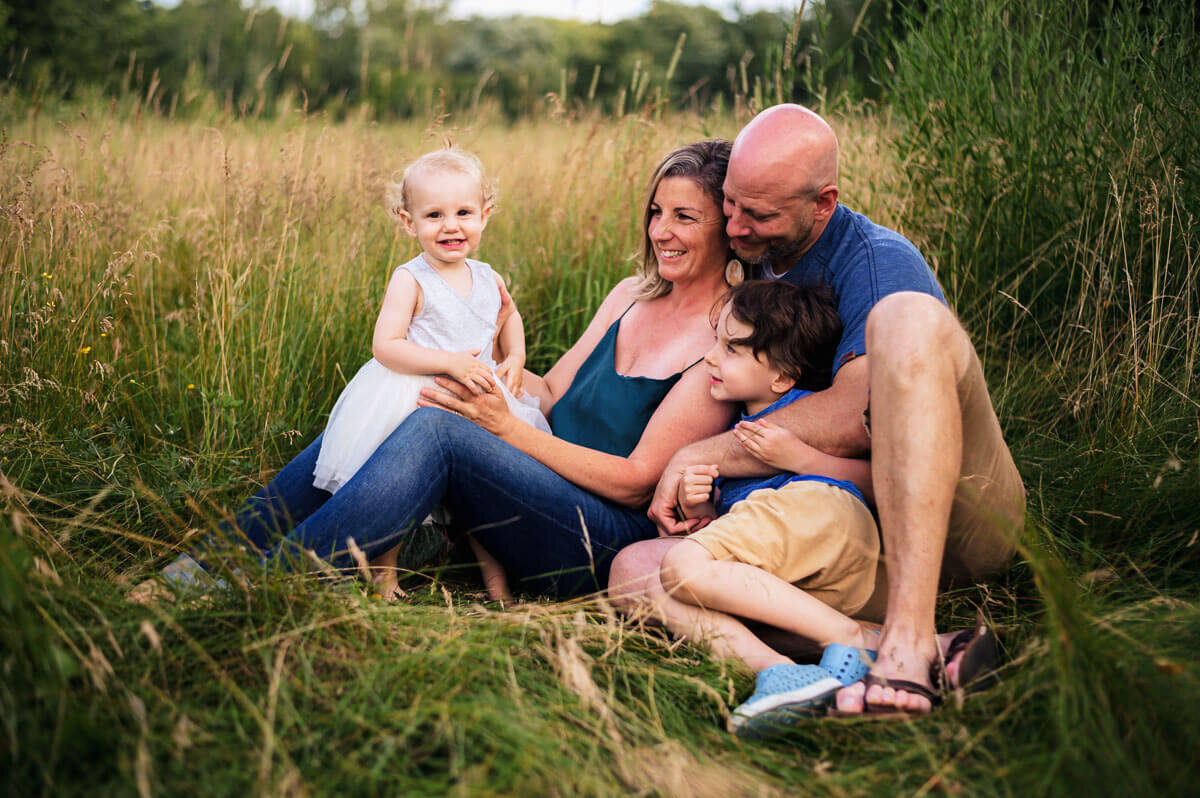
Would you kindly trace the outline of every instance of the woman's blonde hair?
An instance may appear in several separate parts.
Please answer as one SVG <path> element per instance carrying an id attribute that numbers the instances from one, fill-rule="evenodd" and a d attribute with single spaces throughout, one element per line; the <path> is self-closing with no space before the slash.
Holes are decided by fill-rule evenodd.
<path id="1" fill-rule="evenodd" d="M 654 198 L 659 185 L 663 179 L 671 177 L 682 177 L 691 179 L 713 200 L 719 211 L 723 206 L 724 200 L 723 185 L 727 170 L 732 143 L 727 140 L 707 140 L 683 146 L 669 153 L 660 164 L 649 182 L 643 217 L 643 235 L 641 281 L 636 292 L 636 300 L 647 300 L 663 296 L 671 292 L 672 284 L 658 273 L 657 261 L 649 233 L 649 226 Z"/>
<path id="2" fill-rule="evenodd" d="M 390 182 L 386 188 L 386 198 L 389 215 L 399 222 L 402 212 L 409 212 L 411 208 L 411 188 L 413 181 L 421 175 L 442 171 L 455 172 L 473 177 L 479 180 L 482 197 L 481 207 L 494 206 L 497 192 L 494 182 L 487 178 L 482 164 L 477 156 L 454 145 L 449 145 L 419 157 L 405 168 L 399 181 Z"/>

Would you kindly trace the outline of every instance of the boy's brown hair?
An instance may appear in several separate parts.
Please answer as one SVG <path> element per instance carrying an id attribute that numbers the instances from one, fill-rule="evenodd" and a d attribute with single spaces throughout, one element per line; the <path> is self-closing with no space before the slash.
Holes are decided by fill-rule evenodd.
<path id="1" fill-rule="evenodd" d="M 833 363 L 842 332 L 842 324 L 836 308 L 836 294 L 826 285 L 800 285 L 774 280 L 748 280 L 729 290 L 714 308 L 713 321 L 725 305 L 729 304 L 732 317 L 752 328 L 752 333 L 744 338 L 731 340 L 730 344 L 748 346 L 756 357 L 763 355 L 769 365 L 779 369 L 786 376 L 796 380 L 796 388 L 817 391 L 830 386 Z"/>

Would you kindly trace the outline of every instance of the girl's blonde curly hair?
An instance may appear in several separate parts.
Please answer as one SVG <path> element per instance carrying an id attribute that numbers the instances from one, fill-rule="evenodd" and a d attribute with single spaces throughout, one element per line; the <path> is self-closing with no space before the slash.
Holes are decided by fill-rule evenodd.
<path id="1" fill-rule="evenodd" d="M 494 206 L 497 192 L 494 182 L 487 178 L 482 164 L 477 156 L 454 145 L 448 145 L 419 157 L 405 168 L 399 181 L 390 182 L 386 187 L 386 198 L 389 215 L 399 222 L 402 213 L 410 211 L 412 182 L 421 175 L 442 171 L 450 171 L 478 178 L 482 195 L 482 208 Z"/>

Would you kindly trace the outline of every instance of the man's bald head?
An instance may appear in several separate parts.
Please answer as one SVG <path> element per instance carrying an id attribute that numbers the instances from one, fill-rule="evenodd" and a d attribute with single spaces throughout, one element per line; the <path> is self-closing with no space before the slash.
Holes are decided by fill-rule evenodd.
<path id="1" fill-rule="evenodd" d="M 784 104 L 766 109 L 751 120 L 735 138 L 729 169 L 740 171 L 754 183 L 780 184 L 787 183 L 793 196 L 814 192 L 826 186 L 838 184 L 838 143 L 835 133 L 826 121 L 816 113 L 800 105 Z"/>
<path id="2" fill-rule="evenodd" d="M 820 236 L 837 206 L 838 142 L 832 128 L 816 113 L 799 105 L 785 104 L 766 109 L 756 116 L 738 135 L 733 145 L 725 184 L 727 227 L 733 248 L 742 259 L 752 263 L 773 266 L 776 272 L 787 270 Z"/>

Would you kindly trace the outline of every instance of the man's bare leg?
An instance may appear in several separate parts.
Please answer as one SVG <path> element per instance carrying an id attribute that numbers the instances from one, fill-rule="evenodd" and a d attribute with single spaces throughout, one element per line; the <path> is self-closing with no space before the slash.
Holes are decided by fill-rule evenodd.
<path id="1" fill-rule="evenodd" d="M 952 313 L 938 301 L 922 294 L 903 293 L 889 296 L 877 303 L 868 320 L 867 339 L 871 400 L 872 473 L 888 570 L 888 608 L 873 673 L 880 677 L 903 680 L 930 686 L 929 668 L 939 654 L 935 626 L 935 608 L 944 549 L 963 459 L 963 399 L 960 388 L 974 379 L 982 385 L 982 375 L 969 372 L 981 369 L 968 337 Z M 837 706 L 843 712 L 861 712 L 866 705 L 919 713 L 932 709 L 929 699 L 915 692 L 858 683 L 839 692 Z"/>

